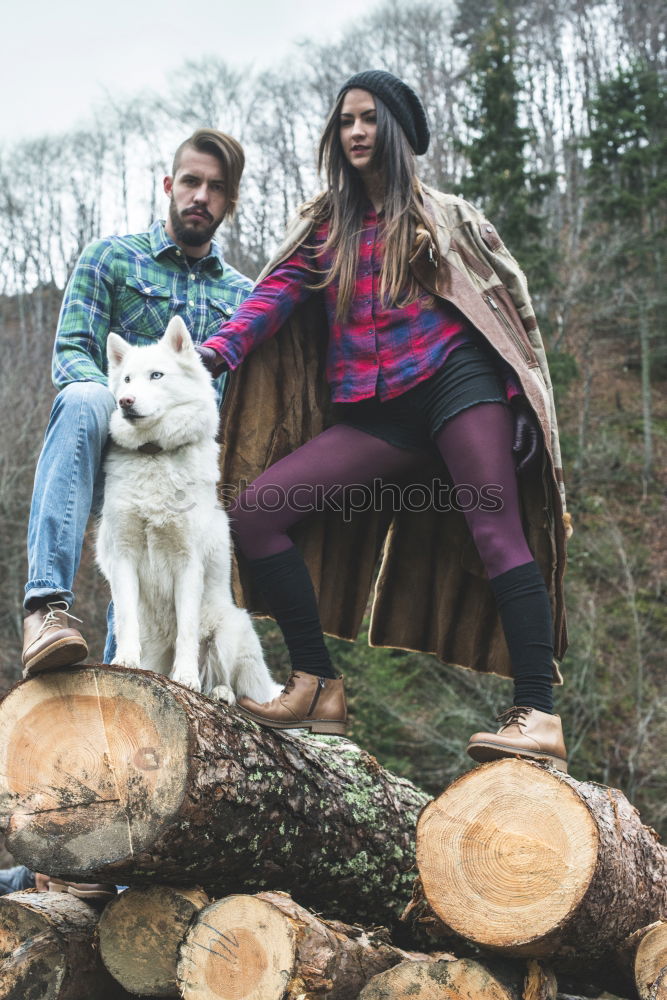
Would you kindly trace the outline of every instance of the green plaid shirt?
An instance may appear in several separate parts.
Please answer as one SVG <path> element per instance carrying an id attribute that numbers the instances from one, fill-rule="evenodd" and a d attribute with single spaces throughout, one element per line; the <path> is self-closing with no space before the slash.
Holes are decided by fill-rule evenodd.
<path id="1" fill-rule="evenodd" d="M 175 315 L 182 316 L 195 343 L 199 344 L 217 332 L 222 322 L 229 318 L 251 290 L 252 282 L 224 261 L 220 246 L 213 240 L 209 255 L 189 265 L 186 256 L 167 235 L 163 223 L 157 220 L 148 232 L 124 236 L 110 236 L 89 244 L 79 258 L 66 289 L 60 313 L 54 348 L 52 371 L 54 385 L 59 389 L 73 381 L 93 381 L 107 384 L 106 340 L 109 332 L 116 332 L 132 345 L 150 344 L 161 337 L 170 319 Z M 220 399 L 224 385 L 224 376 L 215 383 Z"/>

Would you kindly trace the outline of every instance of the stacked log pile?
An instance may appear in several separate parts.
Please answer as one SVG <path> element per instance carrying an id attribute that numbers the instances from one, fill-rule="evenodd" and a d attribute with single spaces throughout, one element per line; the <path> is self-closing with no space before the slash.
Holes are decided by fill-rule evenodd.
<path id="1" fill-rule="evenodd" d="M 184 997 L 193 1000 L 398 1000 L 407 996 L 430 1000 L 554 1000 L 568 996 L 598 996 L 604 988 L 628 1000 L 667 1000 L 667 851 L 620 793 L 522 760 L 497 761 L 464 774 L 431 803 L 416 787 L 381 768 L 372 756 L 342 738 L 297 736 L 262 730 L 229 709 L 155 674 L 102 666 L 47 674 L 18 685 L 0 705 L 0 806 L 8 848 L 18 863 L 74 881 L 102 881 L 131 886 L 100 914 L 70 896 L 29 891 L 0 898 L 0 1000 L 94 1000 L 132 996 Z"/>

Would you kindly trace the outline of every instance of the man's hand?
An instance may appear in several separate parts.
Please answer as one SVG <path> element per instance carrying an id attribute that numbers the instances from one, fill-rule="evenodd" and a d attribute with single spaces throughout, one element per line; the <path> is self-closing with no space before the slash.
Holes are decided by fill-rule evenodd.
<path id="1" fill-rule="evenodd" d="M 515 396 L 510 403 L 514 416 L 514 438 L 512 450 L 517 462 L 515 471 L 520 472 L 533 464 L 539 454 L 541 442 L 541 431 L 534 413 L 523 396 Z"/>
<path id="2" fill-rule="evenodd" d="M 228 370 L 227 362 L 213 348 L 202 346 L 196 346 L 195 349 L 207 371 L 215 378 L 222 373 Z"/>

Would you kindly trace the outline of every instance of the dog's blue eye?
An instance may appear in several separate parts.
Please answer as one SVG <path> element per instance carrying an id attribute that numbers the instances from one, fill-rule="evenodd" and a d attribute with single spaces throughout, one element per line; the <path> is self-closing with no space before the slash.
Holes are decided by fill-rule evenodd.
<path id="1" fill-rule="evenodd" d="M 163 373 L 158 371 L 155 371 L 151 373 L 150 378 L 153 379 L 159 379 L 163 377 Z"/>

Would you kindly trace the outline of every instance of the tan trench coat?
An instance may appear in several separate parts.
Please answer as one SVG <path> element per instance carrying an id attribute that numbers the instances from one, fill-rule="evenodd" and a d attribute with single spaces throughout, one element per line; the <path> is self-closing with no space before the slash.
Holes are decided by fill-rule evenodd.
<path id="1" fill-rule="evenodd" d="M 391 503 L 383 509 L 360 512 L 347 521 L 339 512 L 309 514 L 291 533 L 308 565 L 318 597 L 323 628 L 329 634 L 348 639 L 356 638 L 373 588 L 369 644 L 433 653 L 446 663 L 511 676 L 509 657 L 491 589 L 463 515 L 457 511 L 391 511 Z M 433 248 L 425 232 L 419 233 L 410 267 L 424 287 L 457 307 L 514 370 L 541 425 L 545 443 L 542 460 L 519 479 L 523 516 L 528 542 L 547 582 L 554 619 L 555 656 L 563 656 L 567 643 L 563 593 L 566 539 L 571 531 L 565 502 L 556 417 L 545 353 L 523 274 L 493 227 L 469 202 L 423 187 L 424 202 L 435 223 L 438 245 Z M 268 467 L 326 428 L 330 422 L 325 360 L 328 327 L 320 294 L 312 296 L 271 339 L 261 344 L 232 375 L 223 409 L 221 479 L 226 496 L 235 494 Z M 281 263 L 306 237 L 312 226 L 306 205 L 288 229 L 285 240 L 259 279 Z M 238 602 L 260 614 L 265 610 L 241 569 L 235 572 L 235 591 Z M 441 462 L 423 469 L 424 484 L 444 475 Z M 555 681 L 560 680 L 557 664 L 553 664 Z"/>

